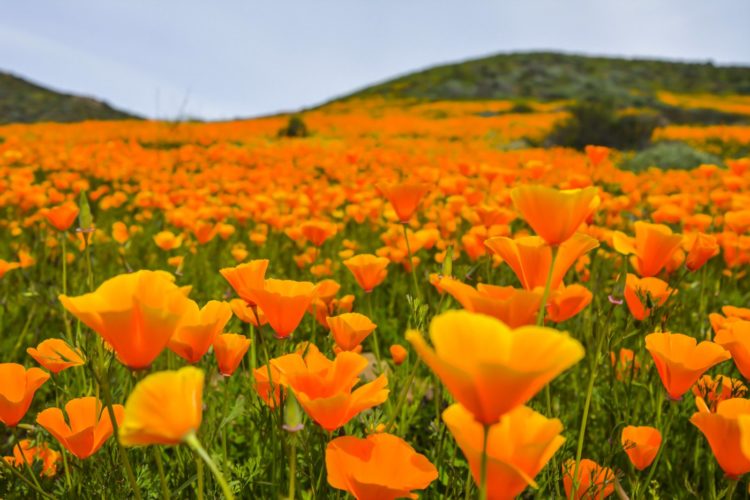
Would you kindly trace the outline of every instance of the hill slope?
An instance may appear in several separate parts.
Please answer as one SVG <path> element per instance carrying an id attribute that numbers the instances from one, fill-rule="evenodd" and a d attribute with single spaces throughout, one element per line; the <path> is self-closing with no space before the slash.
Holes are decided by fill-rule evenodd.
<path id="1" fill-rule="evenodd" d="M 116 109 L 104 102 L 91 98 L 61 93 L 45 88 L 10 74 L 0 72 L 0 124 L 17 122 L 28 123 L 45 121 L 66 122 L 73 122 L 87 120 L 100 120 L 133 119 L 138 117 Z"/>

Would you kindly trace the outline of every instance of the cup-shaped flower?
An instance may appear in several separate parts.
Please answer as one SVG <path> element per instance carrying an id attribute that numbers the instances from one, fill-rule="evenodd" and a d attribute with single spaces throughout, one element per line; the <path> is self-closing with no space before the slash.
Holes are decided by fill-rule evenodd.
<path id="1" fill-rule="evenodd" d="M 235 316 L 242 321 L 250 324 L 257 328 L 268 323 L 264 313 L 254 305 L 252 306 L 248 305 L 243 299 L 239 298 L 230 300 L 230 306 Z"/>
<path id="2" fill-rule="evenodd" d="M 628 274 L 626 278 L 626 283 L 624 292 L 624 296 L 629 309 L 634 318 L 638 320 L 643 320 L 649 316 L 654 308 L 663 305 L 672 293 L 677 293 L 670 288 L 666 282 L 660 279 L 649 277 L 639 279 L 636 275 Z"/>
<path id="3" fill-rule="evenodd" d="M 557 324 L 573 317 L 579 313 L 591 302 L 593 295 L 588 289 L 581 285 L 577 284 L 565 286 L 551 292 L 547 306 L 547 318 Z"/>
<path id="4" fill-rule="evenodd" d="M 269 363 L 255 369 L 253 374 L 254 380 L 254 388 L 259 397 L 271 408 L 276 408 L 280 403 L 285 390 L 282 385 L 280 372 L 273 363 Z"/>
<path id="5" fill-rule="evenodd" d="M 718 463 L 726 475 L 733 479 L 737 479 L 742 475 L 750 471 L 750 450 L 748 446 L 750 439 L 750 425 L 740 423 L 741 420 L 750 420 L 750 400 L 739 398 L 732 398 L 719 402 L 715 412 L 711 412 L 702 398 L 696 398 L 696 404 L 699 410 L 691 416 L 690 422 L 702 432 L 706 438 Z"/>
<path id="6" fill-rule="evenodd" d="M 173 250 L 178 248 L 182 245 L 183 237 L 182 235 L 176 236 L 173 232 L 169 231 L 162 231 L 153 236 L 153 240 L 160 249 L 164 251 L 168 251 Z"/>
<path id="7" fill-rule="evenodd" d="M 132 446 L 158 444 L 163 445 L 176 445 L 182 443 L 186 437 L 199 429 L 202 418 L 202 398 L 204 379 L 204 371 L 191 366 L 187 366 L 175 371 L 163 371 L 148 375 L 136 385 L 125 404 L 125 416 L 119 430 L 119 436 L 123 445 Z"/>
<path id="8" fill-rule="evenodd" d="M 233 314 L 229 303 L 211 300 L 201 310 L 194 301 L 189 300 L 176 330 L 168 343 L 169 349 L 189 363 L 197 363 L 206 353 L 217 336 L 222 330 Z"/>
<path id="9" fill-rule="evenodd" d="M 387 267 L 390 261 L 385 257 L 381 257 L 370 254 L 360 254 L 343 261 L 344 265 L 350 270 L 358 284 L 365 292 L 369 293 L 385 279 L 387 275 Z"/>
<path id="10" fill-rule="evenodd" d="M 17 425 L 27 412 L 35 393 L 49 378 L 49 374 L 38 368 L 31 368 L 27 370 L 24 366 L 14 363 L 0 363 L 0 422 L 10 427 Z"/>
<path id="11" fill-rule="evenodd" d="M 17 269 L 21 267 L 19 262 L 9 262 L 3 259 L 0 259 L 0 279 L 9 271 Z"/>
<path id="12" fill-rule="evenodd" d="M 213 347 L 219 371 L 223 376 L 231 376 L 240 364 L 252 341 L 243 335 L 231 333 L 217 335 L 213 343 Z"/>
<path id="13" fill-rule="evenodd" d="M 47 477 L 55 477 L 59 463 L 62 462 L 62 455 L 58 452 L 52 449 L 45 443 L 39 443 L 35 446 L 29 439 L 21 439 L 17 445 L 13 447 L 13 455 L 2 457 L 7 463 L 17 468 L 24 468 L 28 464 L 34 466 L 35 461 L 41 461 L 41 469 L 40 476 Z"/>
<path id="14" fill-rule="evenodd" d="M 65 406 L 67 421 L 61 409 L 57 408 L 48 408 L 37 415 L 36 422 L 50 433 L 71 453 L 80 459 L 85 459 L 97 452 L 106 441 L 113 434 L 113 426 L 107 409 L 103 407 L 100 401 L 94 397 L 84 397 L 71 400 Z M 112 408 L 118 425 L 123 421 L 125 411 L 123 405 L 115 404 Z"/>
<path id="15" fill-rule="evenodd" d="M 328 239 L 336 234 L 337 230 L 336 224 L 323 220 L 309 220 L 301 224 L 300 230 L 304 238 L 317 247 L 320 247 Z"/>
<path id="16" fill-rule="evenodd" d="M 730 352 L 734 363 L 745 379 L 750 379 L 750 321 L 743 320 L 727 321 L 723 328 L 718 331 L 713 340 Z"/>
<path id="17" fill-rule="evenodd" d="M 675 252 L 679 249 L 682 239 L 681 234 L 673 234 L 672 230 L 666 225 L 649 223 L 638 220 L 634 225 L 635 229 L 635 239 L 616 231 L 613 236 L 613 247 L 620 253 L 626 255 L 633 254 L 632 263 L 639 275 L 643 277 L 652 277 L 659 273 L 670 260 Z"/>
<path id="18" fill-rule="evenodd" d="M 408 356 L 408 352 L 406 348 L 399 344 L 394 344 L 390 346 L 389 351 L 391 355 L 393 361 L 396 366 L 400 365 L 406 360 Z"/>
<path id="19" fill-rule="evenodd" d="M 725 375 L 717 375 L 715 378 L 707 374 L 701 377 L 692 388 L 692 392 L 694 396 L 702 398 L 708 407 L 715 412 L 719 402 L 727 399 L 744 397 L 747 393 L 747 388 L 741 380 L 732 378 Z"/>
<path id="20" fill-rule="evenodd" d="M 708 369 L 719 363 L 730 359 L 731 354 L 718 344 L 708 341 L 704 341 L 698 344 L 695 338 L 679 333 L 653 333 L 646 336 L 646 348 L 651 354 L 663 384 L 671 399 L 679 400 Z"/>
<path id="21" fill-rule="evenodd" d="M 584 352 L 582 345 L 567 334 L 545 327 L 523 327 L 513 330 L 494 318 L 465 311 L 450 311 L 433 318 L 430 327 L 430 336 L 435 349 L 429 347 L 421 335 L 414 331 L 407 332 L 407 337 L 426 364 L 436 373 L 456 400 L 469 410 L 480 423 L 495 424 L 501 416 L 531 399 L 540 389 L 563 371 L 582 359 Z"/>
<path id="22" fill-rule="evenodd" d="M 35 348 L 28 348 L 27 353 L 46 369 L 56 374 L 68 368 L 83 365 L 85 361 L 80 350 L 70 346 L 64 341 L 60 339 L 48 339 L 43 341 Z"/>
<path id="23" fill-rule="evenodd" d="M 564 427 L 559 419 L 549 419 L 525 406 L 518 406 L 489 427 L 487 445 L 487 492 L 489 500 L 513 499 L 529 486 L 537 487 L 534 479 L 566 439 L 560 435 Z M 475 483 L 480 484 L 484 430 L 484 426 L 475 420 L 471 412 L 459 404 L 453 404 L 443 412 L 442 417 L 468 461 Z"/>
<path id="24" fill-rule="evenodd" d="M 408 223 L 411 218 L 416 211 L 422 199 L 430 188 L 429 184 L 415 181 L 408 181 L 397 183 L 379 183 L 375 186 L 381 194 L 387 198 L 397 215 L 400 223 Z"/>
<path id="25" fill-rule="evenodd" d="M 342 350 L 347 351 L 352 351 L 364 341 L 375 329 L 378 326 L 370 320 L 367 316 L 359 313 L 345 313 L 337 316 L 328 316 L 327 322 L 336 345 Z"/>
<path id="26" fill-rule="evenodd" d="M 611 495 L 615 489 L 615 473 L 609 468 L 600 466 L 592 460 L 588 459 L 583 459 L 578 463 L 577 486 L 573 495 L 571 496 L 574 485 L 573 477 L 575 473 L 575 460 L 569 459 L 562 467 L 564 488 L 566 493 L 566 498 L 573 498 L 577 500 L 601 500 Z"/>
<path id="27" fill-rule="evenodd" d="M 403 439 L 387 433 L 375 433 L 364 439 L 351 436 L 338 437 L 328 443 L 325 457 L 328 483 L 334 488 L 346 491 L 359 500 L 392 500 L 398 498 L 415 498 L 411 490 L 424 489 L 438 477 L 437 468 L 423 455 L 418 453 Z"/>
<path id="28" fill-rule="evenodd" d="M 692 244 L 689 249 L 686 259 L 686 266 L 689 271 L 693 272 L 699 269 L 711 258 L 719 254 L 719 246 L 716 237 L 702 233 L 697 233 L 694 238 Z"/>
<path id="29" fill-rule="evenodd" d="M 66 231 L 71 227 L 79 213 L 79 208 L 74 202 L 69 201 L 60 205 L 44 210 L 43 214 L 49 223 L 59 231 Z"/>
<path id="30" fill-rule="evenodd" d="M 515 207 L 534 231 L 550 245 L 558 245 L 569 239 L 594 211 L 598 207 L 600 200 L 595 187 L 560 191 L 556 189 L 539 185 L 533 186 L 522 186 L 514 188 L 511 192 L 511 198 Z"/>
<path id="31" fill-rule="evenodd" d="M 383 403 L 388 397 L 387 380 L 384 374 L 373 381 L 365 384 L 353 391 L 354 387 L 359 381 L 359 375 L 368 365 L 367 359 L 360 354 L 346 351 L 339 353 L 333 361 L 325 357 L 314 345 L 310 344 L 304 357 L 299 353 L 290 354 L 271 360 L 272 366 L 278 369 L 282 384 L 292 391 L 307 414 L 324 429 L 330 431 L 337 429 L 344 425 L 360 412 Z"/>
<path id="32" fill-rule="evenodd" d="M 264 288 L 252 291 L 258 306 L 264 313 L 277 338 L 287 338 L 297 328 L 314 297 L 315 284 L 305 281 L 269 279 L 264 281 Z"/>
<path id="33" fill-rule="evenodd" d="M 255 305 L 256 301 L 254 295 L 255 290 L 263 289 L 265 276 L 269 261 L 265 259 L 258 259 L 230 268 L 224 268 L 219 271 L 226 280 L 227 280 L 238 295 L 241 298 L 249 305 Z"/>
<path id="34" fill-rule="evenodd" d="M 60 296 L 60 300 L 66 309 L 101 336 L 115 351 L 119 360 L 131 369 L 140 369 L 148 367 L 165 348 L 180 322 L 183 313 L 189 301 L 185 295 L 185 290 L 178 287 L 171 281 L 171 276 L 165 272 L 141 270 L 134 273 L 119 275 L 102 283 L 95 292 L 76 297 Z"/>
<path id="35" fill-rule="evenodd" d="M 662 442 L 662 436 L 658 429 L 648 426 L 627 426 L 622 430 L 621 443 L 625 452 L 636 469 L 643 470 L 649 466 L 654 460 Z"/>

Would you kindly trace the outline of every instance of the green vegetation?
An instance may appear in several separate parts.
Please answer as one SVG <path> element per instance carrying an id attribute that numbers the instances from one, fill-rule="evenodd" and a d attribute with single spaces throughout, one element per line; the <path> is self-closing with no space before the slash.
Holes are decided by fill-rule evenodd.
<path id="1" fill-rule="evenodd" d="M 664 169 L 681 169 L 688 170 L 703 164 L 723 165 L 723 161 L 719 157 L 703 151 L 698 150 L 683 142 L 657 142 L 657 143 L 638 153 L 623 160 L 619 166 L 623 169 L 640 172 L 652 167 L 656 167 Z"/>

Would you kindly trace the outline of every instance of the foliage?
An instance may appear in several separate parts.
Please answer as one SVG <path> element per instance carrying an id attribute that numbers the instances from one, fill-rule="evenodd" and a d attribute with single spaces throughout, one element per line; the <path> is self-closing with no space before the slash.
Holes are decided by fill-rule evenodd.
<path id="1" fill-rule="evenodd" d="M 721 158 L 706 152 L 698 150 L 683 142 L 658 142 L 626 159 L 620 163 L 620 167 L 626 170 L 637 171 L 643 171 L 652 167 L 664 169 L 675 169 L 688 170 L 703 164 L 723 165 Z"/>

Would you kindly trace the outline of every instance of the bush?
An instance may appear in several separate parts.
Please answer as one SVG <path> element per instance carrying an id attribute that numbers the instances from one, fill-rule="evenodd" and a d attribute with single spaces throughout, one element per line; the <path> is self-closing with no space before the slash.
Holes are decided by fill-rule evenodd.
<path id="1" fill-rule="evenodd" d="M 625 170 L 636 171 L 642 171 L 652 167 L 657 167 L 663 169 L 679 169 L 688 170 L 703 164 L 723 165 L 721 159 L 709 153 L 695 149 L 683 142 L 659 142 L 654 145 L 622 161 L 619 166 Z"/>
<path id="2" fill-rule="evenodd" d="M 309 133 L 307 126 L 301 116 L 297 115 L 292 115 L 289 119 L 287 125 L 279 130 L 278 135 L 280 137 L 298 138 L 303 137 L 307 137 Z"/>

